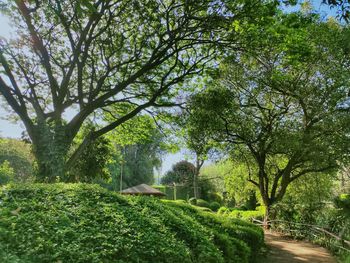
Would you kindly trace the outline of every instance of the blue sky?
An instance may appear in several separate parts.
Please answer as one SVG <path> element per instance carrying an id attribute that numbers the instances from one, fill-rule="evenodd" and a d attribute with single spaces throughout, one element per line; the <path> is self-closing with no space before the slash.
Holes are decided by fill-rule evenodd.
<path id="1" fill-rule="evenodd" d="M 20 138 L 23 130 L 24 132 L 24 128 L 23 124 L 18 123 L 16 124 L 9 121 L 5 119 L 7 112 L 5 108 L 0 104 L 0 136 L 5 137 Z M 161 170 L 161 174 L 165 173 L 166 171 L 170 169 L 173 164 L 181 160 L 186 158 L 186 151 L 184 150 L 178 153 L 174 154 L 169 154 L 165 156 L 163 160 L 163 164 Z M 312 1 L 313 8 L 320 13 L 322 17 L 326 17 L 330 15 L 335 16 L 336 14 L 335 8 L 331 10 L 328 6 L 322 4 L 322 0 Z M 7 19 L 0 13 L 0 37 L 9 37 L 11 34 L 11 27 L 10 27 Z M 293 11 L 298 8 L 288 8 L 288 11 Z"/>

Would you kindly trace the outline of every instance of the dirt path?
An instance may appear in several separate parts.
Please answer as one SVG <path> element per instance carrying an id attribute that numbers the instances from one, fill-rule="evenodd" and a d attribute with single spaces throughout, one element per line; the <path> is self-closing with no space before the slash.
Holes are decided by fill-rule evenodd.
<path id="1" fill-rule="evenodd" d="M 266 263 L 303 263 L 307 262 L 312 263 L 336 263 L 336 261 L 329 253 L 326 249 L 320 247 L 307 242 L 301 241 L 296 241 L 282 236 L 276 233 L 265 231 L 265 241 L 269 249 L 266 259 L 263 261 Z"/>

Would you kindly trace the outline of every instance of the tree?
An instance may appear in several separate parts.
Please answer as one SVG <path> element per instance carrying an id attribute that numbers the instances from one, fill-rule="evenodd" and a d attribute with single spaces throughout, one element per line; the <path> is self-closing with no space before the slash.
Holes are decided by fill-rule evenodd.
<path id="1" fill-rule="evenodd" d="M 61 177 L 62 180 L 72 182 L 95 182 L 99 180 L 104 181 L 110 179 L 110 172 L 107 167 L 112 163 L 114 163 L 113 155 L 115 152 L 112 143 L 109 138 L 105 136 L 101 136 L 88 145 L 84 150 L 77 160 L 73 168 L 67 173 L 65 177 Z M 82 131 L 78 136 L 73 144 L 73 145 L 79 145 L 79 139 L 85 138 L 83 134 L 91 131 L 96 129 L 91 124 L 83 127 Z"/>
<path id="2" fill-rule="evenodd" d="M 328 23 L 320 23 L 314 15 L 289 14 L 280 16 L 273 27 L 263 31 L 267 35 L 251 41 L 253 49 L 249 56 L 242 55 L 234 58 L 221 68 L 221 76 L 208 85 L 205 91 L 192 98 L 191 124 L 194 128 L 222 144 L 234 159 L 244 163 L 249 171 L 248 181 L 258 188 L 266 210 L 266 221 L 272 205 L 282 200 L 290 184 L 307 174 L 329 172 L 337 168 L 340 160 L 348 153 L 349 140 L 347 136 L 349 125 L 349 114 L 336 111 L 336 106 L 349 84 L 346 68 L 346 55 L 342 50 L 342 28 Z"/>
<path id="3" fill-rule="evenodd" d="M 191 185 L 193 180 L 193 176 L 196 170 L 195 166 L 191 163 L 187 161 L 180 161 L 172 166 L 172 169 L 165 174 L 161 179 L 161 183 L 166 185 L 170 185 L 174 183 L 187 185 Z"/>
<path id="4" fill-rule="evenodd" d="M 35 1 L 16 0 L 2 3 L 0 7 L 12 20 L 18 37 L 8 42 L 2 39 L 0 45 L 0 93 L 16 116 L 22 121 L 32 142 L 40 176 L 49 182 L 53 182 L 71 168 L 85 148 L 93 141 L 148 108 L 152 109 L 176 105 L 172 99 L 176 94 L 176 90 L 170 87 L 178 86 L 190 77 L 199 75 L 212 60 L 217 50 L 211 44 L 227 44 L 223 32 L 232 32 L 232 23 L 237 20 L 246 23 L 262 22 L 260 18 L 274 11 L 275 2 L 253 1 L 215 1 L 211 0 L 197 1 L 160 1 L 156 0 L 146 1 L 95 0 Z M 70 154 L 71 145 L 86 120 L 92 116 L 96 117 L 103 111 L 109 111 L 112 104 L 114 120 L 106 123 L 99 129 L 88 133 L 80 145 Z M 68 119 L 63 118 L 67 112 L 74 116 Z M 231 34 L 232 43 L 238 42 L 232 38 L 235 34 Z"/>
<path id="5" fill-rule="evenodd" d="M 0 164 L 7 162 L 13 171 L 14 173 L 13 180 L 17 182 L 22 182 L 29 181 L 33 179 L 33 175 L 35 171 L 34 168 L 34 157 L 31 151 L 31 147 L 30 143 L 28 143 L 15 139 L 0 138 Z"/>
<path id="6" fill-rule="evenodd" d="M 162 161 L 162 157 L 167 148 L 167 143 L 163 134 L 160 132 L 153 119 L 150 115 L 144 114 L 146 115 L 139 115 L 129 120 L 121 125 L 109 134 L 107 136 L 114 148 L 112 159 L 108 166 L 109 173 L 111 176 L 111 181 L 107 182 L 108 186 L 114 190 L 137 185 L 143 183 L 152 184 L 154 180 L 154 169 L 160 168 Z"/>
<path id="7" fill-rule="evenodd" d="M 348 0 L 322 0 L 323 4 L 327 4 L 332 8 L 337 8 L 338 10 L 338 16 L 342 19 L 344 19 L 348 24 L 350 21 L 350 1 Z"/>
<path id="8" fill-rule="evenodd" d="M 142 183 L 149 184 L 153 184 L 154 180 L 154 169 L 160 168 L 162 161 L 161 159 L 164 152 L 162 145 L 162 137 L 159 133 L 158 130 L 154 130 L 152 136 L 148 140 L 144 141 L 140 141 L 134 144 L 121 147 L 120 150 L 118 160 L 120 161 L 116 161 L 111 169 L 111 173 L 113 173 L 116 188 L 119 189 L 120 185 L 120 178 L 121 166 L 123 166 L 123 178 L 122 182 L 123 184 L 123 188 L 134 186 Z"/>

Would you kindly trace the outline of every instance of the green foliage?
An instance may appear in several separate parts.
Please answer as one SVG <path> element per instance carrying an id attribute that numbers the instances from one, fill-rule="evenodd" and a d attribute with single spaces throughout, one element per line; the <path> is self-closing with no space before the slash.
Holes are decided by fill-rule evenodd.
<path id="1" fill-rule="evenodd" d="M 344 210 L 344 212 L 349 214 L 350 216 L 350 194 L 342 194 L 335 198 L 335 202 L 336 206 Z"/>
<path id="2" fill-rule="evenodd" d="M 233 182 L 242 180 L 244 187 L 248 180 L 259 192 L 264 205 L 268 206 L 283 199 L 290 184 L 300 179 L 307 174 L 316 173 L 321 176 L 325 172 L 334 173 L 341 161 L 348 158 L 349 144 L 349 114 L 334 110 L 349 85 L 350 77 L 347 67 L 348 59 L 343 43 L 343 27 L 321 22 L 316 15 L 299 13 L 281 14 L 271 19 L 272 23 L 262 28 L 252 27 L 245 33 L 252 53 L 243 53 L 238 56 L 234 54 L 221 63 L 219 71 L 207 84 L 204 90 L 194 95 L 191 100 L 189 122 L 193 129 L 207 137 L 222 144 L 222 150 L 240 165 L 234 168 L 237 175 L 230 183 L 228 190 L 241 187 Z M 236 189 L 232 194 L 243 192 Z"/>
<path id="3" fill-rule="evenodd" d="M 245 210 L 247 211 L 239 210 L 233 210 L 230 212 L 223 211 L 223 213 L 229 216 L 230 217 L 252 222 L 253 219 L 263 220 L 265 213 L 265 207 L 261 206 L 254 210 Z"/>
<path id="4" fill-rule="evenodd" d="M 154 183 L 154 170 L 160 167 L 162 162 L 162 156 L 164 153 L 166 146 L 164 135 L 157 129 L 151 117 L 142 115 L 126 123 L 111 133 L 108 137 L 113 143 L 114 150 L 112 158 L 113 162 L 110 162 L 108 166 L 109 173 L 111 174 L 111 180 L 103 184 L 105 186 L 110 189 L 116 190 L 120 190 L 120 182 L 121 172 L 123 177 L 122 185 L 122 189 L 143 183 L 150 184 Z"/>
<path id="5" fill-rule="evenodd" d="M 196 205 L 200 207 L 203 207 L 210 208 L 210 206 L 209 202 L 202 199 L 197 199 L 197 204 Z"/>
<path id="6" fill-rule="evenodd" d="M 247 209 L 248 210 L 255 210 L 257 206 L 257 202 L 256 193 L 255 191 L 251 191 L 251 193 L 250 191 L 247 199 L 244 205 Z"/>
<path id="7" fill-rule="evenodd" d="M 215 192 L 210 192 L 206 193 L 204 198 L 209 201 L 212 202 L 210 201 L 216 202 L 220 204 L 224 203 L 223 202 L 223 199 L 221 195 L 219 193 Z"/>
<path id="8" fill-rule="evenodd" d="M 197 205 L 197 199 L 193 197 L 191 198 L 189 198 L 188 203 L 192 205 Z"/>
<path id="9" fill-rule="evenodd" d="M 332 174 L 309 174 L 301 180 L 296 181 L 291 184 L 288 192 L 282 202 L 272 207 L 271 212 L 273 218 L 280 221 L 276 222 L 271 226 L 279 231 L 284 232 L 296 238 L 306 239 L 326 247 L 341 258 L 346 257 L 344 254 L 345 250 L 338 248 L 343 245 L 337 240 L 313 227 L 321 228 L 345 239 L 350 241 L 350 221 L 349 212 L 343 205 L 341 199 L 345 200 L 347 195 L 339 195 L 334 198 L 334 191 L 337 187 L 337 178 Z"/>
<path id="10" fill-rule="evenodd" d="M 31 151 L 31 144 L 15 139 L 8 139 L 0 138 L 0 164 L 4 162 L 4 161 L 8 161 L 10 166 L 13 168 L 14 173 L 14 177 L 13 179 L 17 182 L 22 182 L 29 181 L 33 180 L 33 169 L 34 157 Z"/>
<path id="11" fill-rule="evenodd" d="M 214 185 L 216 189 L 218 189 L 217 185 L 220 185 L 222 193 L 225 188 L 225 200 L 219 201 L 219 198 L 224 199 L 218 196 L 216 200 L 212 198 L 215 198 L 211 194 L 208 196 L 208 200 L 213 200 L 221 203 L 225 201 L 227 206 L 229 202 L 231 207 L 233 207 L 237 204 L 238 205 L 245 204 L 249 199 L 257 190 L 255 186 L 251 184 L 247 183 L 247 175 L 252 172 L 242 162 L 234 161 L 227 159 L 217 163 L 204 167 L 202 172 L 204 176 L 216 178 L 217 181 L 214 180 Z M 252 207 L 253 211 L 256 207 Z"/>
<path id="12" fill-rule="evenodd" d="M 222 169 L 222 163 L 224 162 L 219 162 L 217 163 L 210 163 L 202 167 L 200 173 L 200 178 L 206 180 L 210 181 L 211 184 L 214 192 L 222 193 L 226 191 L 225 186 L 223 183 L 224 174 L 228 171 L 224 169 Z"/>
<path id="13" fill-rule="evenodd" d="M 223 206 L 219 208 L 217 212 L 219 215 L 224 215 L 228 214 L 231 210 L 228 208 L 224 206 Z"/>
<path id="14" fill-rule="evenodd" d="M 1 164 L 0 165 L 0 185 L 6 184 L 13 181 L 15 173 L 13 168 L 11 167 L 9 162 L 6 160 Z"/>
<path id="15" fill-rule="evenodd" d="M 228 39 L 237 45 L 239 33 L 234 31 L 231 25 L 233 21 L 244 24 L 262 23 L 261 17 L 270 16 L 276 10 L 277 2 L 252 1 L 164 1 L 154 0 L 148 1 L 128 0 L 98 1 L 76 1 L 1 1 L 1 10 L 11 21 L 13 31 L 22 38 L 2 39 L 0 51 L 0 77 L 11 81 L 0 83 L 0 93 L 15 114 L 15 118 L 23 122 L 32 141 L 40 172 L 44 177 L 39 179 L 54 182 L 68 170 L 91 138 L 96 139 L 145 111 L 155 114 L 162 107 L 169 107 L 178 103 L 178 95 L 193 91 L 193 86 L 187 85 L 192 77 L 198 77 L 208 66 L 216 64 L 211 61 L 218 55 L 215 50 L 217 42 Z M 98 119 L 101 128 L 86 136 L 74 153 L 69 151 L 76 136 L 85 121 L 90 118 Z M 65 115 L 66 111 L 75 115 L 66 122 Z M 101 122 L 101 116 L 105 111 L 112 119 L 104 118 Z"/>
<path id="16" fill-rule="evenodd" d="M 0 215 L 2 219 L 0 223 L 0 262 L 112 262 L 237 262 L 248 263 L 259 250 L 262 244 L 263 234 L 261 230 L 255 226 L 240 221 L 223 218 L 195 209 L 183 202 L 161 201 L 157 198 L 137 197 L 123 197 L 116 193 L 110 192 L 96 185 L 80 184 L 35 184 L 31 185 L 10 185 L 0 188 Z"/>
<path id="17" fill-rule="evenodd" d="M 191 185 L 194 176 L 195 170 L 195 166 L 191 163 L 187 161 L 180 161 L 172 166 L 172 169 L 165 174 L 161 179 L 161 183 L 164 184 L 169 185 L 175 183 L 180 184 Z"/>
<path id="18" fill-rule="evenodd" d="M 222 246 L 224 252 L 229 254 L 233 251 L 239 255 L 234 258 L 233 262 L 244 262 L 248 260 L 251 262 L 257 261 L 256 255 L 258 254 L 263 243 L 264 237 L 263 230 L 259 227 L 247 222 L 236 219 L 226 217 L 218 216 L 211 212 L 207 212 L 190 205 L 184 204 L 177 204 L 177 207 L 179 207 L 185 211 L 191 212 L 201 223 L 213 230 L 214 236 L 214 242 Z M 166 202 L 174 205 L 170 200 Z M 228 245 L 231 251 L 226 249 Z M 241 242 L 244 241 L 246 245 Z M 248 253 L 250 256 L 246 257 Z"/>
<path id="19" fill-rule="evenodd" d="M 98 180 L 108 180 L 110 176 L 110 172 L 107 168 L 107 165 L 116 162 L 112 159 L 114 150 L 111 141 L 106 137 L 101 136 L 87 146 L 79 157 L 74 166 L 67 174 L 67 178 L 62 179 L 69 182 L 95 182 Z M 81 135 L 77 139 L 78 146 L 86 135 L 86 133 L 92 132 L 95 128 L 90 124 L 84 128 Z"/>
<path id="20" fill-rule="evenodd" d="M 214 201 L 215 202 L 211 202 L 209 205 L 209 208 L 213 211 L 215 212 L 219 210 L 220 206 L 220 203 Z"/>
<path id="21" fill-rule="evenodd" d="M 315 200 L 317 202 L 311 202 L 297 203 L 290 199 L 287 199 L 274 207 L 273 212 L 277 220 L 281 220 L 283 221 L 272 226 L 280 231 L 285 232 L 297 238 L 307 239 L 315 243 L 319 244 L 328 248 L 341 259 L 347 257 L 346 250 L 341 249 L 342 245 L 341 241 L 319 231 L 311 226 L 324 229 L 346 240 L 350 240 L 350 221 L 349 210 L 342 208 L 343 206 L 340 201 L 341 197 L 337 197 L 334 204 L 327 202 L 320 203 Z"/>
<path id="22" fill-rule="evenodd" d="M 176 198 L 182 198 L 187 199 L 194 196 L 194 179 L 196 172 L 196 167 L 191 163 L 187 161 L 181 161 L 173 165 L 172 169 L 165 174 L 161 179 L 161 183 L 170 186 L 177 184 L 176 188 L 184 190 L 186 193 L 185 197 L 183 194 Z M 211 195 L 215 197 L 212 198 L 219 198 L 214 194 L 210 193 L 215 189 L 213 185 L 210 181 L 205 178 L 201 178 L 201 175 L 197 180 L 197 186 L 200 190 L 199 196 L 204 199 L 211 200 Z"/>

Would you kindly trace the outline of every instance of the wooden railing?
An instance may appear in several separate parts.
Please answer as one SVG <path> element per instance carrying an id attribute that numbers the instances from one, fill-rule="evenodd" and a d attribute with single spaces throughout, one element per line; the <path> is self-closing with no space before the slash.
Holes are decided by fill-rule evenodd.
<path id="1" fill-rule="evenodd" d="M 283 231 L 284 233 L 287 225 L 289 233 L 291 233 L 294 231 L 304 232 L 304 236 L 308 236 L 308 235 L 312 230 L 318 237 L 317 233 L 319 234 L 321 233 L 327 236 L 331 239 L 334 239 L 338 241 L 341 245 L 342 246 L 338 246 L 334 244 L 333 245 L 348 252 L 350 252 L 350 241 L 343 238 L 343 237 L 333 233 L 319 226 L 309 224 L 292 222 L 288 221 L 280 220 L 271 220 L 266 223 L 273 229 L 282 229 L 277 226 L 280 225 L 284 224 Z M 253 223 L 263 226 L 267 224 L 262 221 L 253 218 Z"/>

